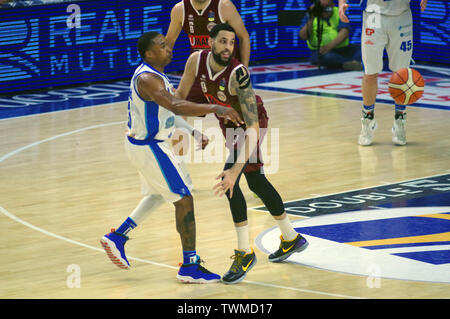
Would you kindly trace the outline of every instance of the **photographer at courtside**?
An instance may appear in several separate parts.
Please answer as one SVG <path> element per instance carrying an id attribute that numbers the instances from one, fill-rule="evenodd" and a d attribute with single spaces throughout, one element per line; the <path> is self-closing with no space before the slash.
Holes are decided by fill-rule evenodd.
<path id="1" fill-rule="evenodd" d="M 339 17 L 339 10 L 335 5 L 333 0 L 314 0 L 312 5 L 309 8 L 308 13 L 302 22 L 299 34 L 301 39 L 307 41 L 308 47 L 311 51 L 310 63 L 314 65 L 323 66 L 327 68 L 341 68 L 347 70 L 362 70 L 361 55 L 360 45 L 355 44 L 351 44 L 349 38 L 351 27 L 349 23 L 342 22 Z"/>

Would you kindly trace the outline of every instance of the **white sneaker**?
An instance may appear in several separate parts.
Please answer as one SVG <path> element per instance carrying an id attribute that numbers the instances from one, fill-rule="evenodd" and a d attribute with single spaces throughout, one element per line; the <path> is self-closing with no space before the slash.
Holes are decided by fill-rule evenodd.
<path id="1" fill-rule="evenodd" d="M 392 130 L 392 135 L 393 133 L 392 139 L 393 143 L 399 145 L 405 145 L 406 143 L 406 114 L 404 114 L 403 117 L 394 120 Z"/>
<path id="2" fill-rule="evenodd" d="M 359 145 L 366 146 L 371 144 L 374 134 L 375 129 L 376 130 L 377 126 L 377 122 L 375 119 L 363 118 L 361 120 L 362 127 L 361 132 L 359 138 L 359 142 L 358 140 Z"/>

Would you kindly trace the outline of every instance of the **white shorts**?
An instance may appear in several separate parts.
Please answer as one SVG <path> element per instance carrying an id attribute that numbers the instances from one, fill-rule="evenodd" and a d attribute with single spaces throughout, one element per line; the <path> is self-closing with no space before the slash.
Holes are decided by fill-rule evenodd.
<path id="1" fill-rule="evenodd" d="M 139 172 L 141 183 L 141 190 L 143 196 L 160 194 L 167 202 L 174 203 L 183 197 L 191 194 L 193 187 L 191 179 L 185 165 L 173 152 L 172 147 L 169 143 L 171 141 L 165 141 L 157 143 L 150 143 L 150 145 L 138 145 L 132 144 L 126 137 L 125 146 L 127 155 L 133 165 Z"/>
<path id="2" fill-rule="evenodd" d="M 361 51 L 365 74 L 373 74 L 380 73 L 383 68 L 383 57 L 384 49 L 386 48 L 389 61 L 389 70 L 395 71 L 401 68 L 405 68 L 409 67 L 411 61 L 413 48 L 413 24 L 411 11 L 408 10 L 398 16 L 390 16 L 374 13 L 363 12 L 363 28 L 361 38 Z"/>

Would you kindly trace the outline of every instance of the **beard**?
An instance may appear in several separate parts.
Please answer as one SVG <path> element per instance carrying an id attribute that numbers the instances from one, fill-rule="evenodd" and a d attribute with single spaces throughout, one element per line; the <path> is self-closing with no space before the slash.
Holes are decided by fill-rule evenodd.
<path id="1" fill-rule="evenodd" d="M 228 66 L 230 64 L 232 55 L 230 54 L 229 58 L 226 60 L 222 59 L 220 53 L 216 53 L 214 49 L 212 47 L 211 51 L 213 58 L 215 62 L 222 66 Z"/>

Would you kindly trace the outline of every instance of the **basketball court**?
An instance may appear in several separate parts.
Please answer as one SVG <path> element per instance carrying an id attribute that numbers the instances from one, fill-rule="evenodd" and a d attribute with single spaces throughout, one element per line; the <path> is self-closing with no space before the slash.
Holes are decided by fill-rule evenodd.
<path id="1" fill-rule="evenodd" d="M 8 99 L 0 98 L 0 176 L 2 183 L 0 194 L 0 229 L 2 234 L 0 276 L 0 297 L 7 299 L 37 298 L 52 299 L 295 299 L 444 299 L 450 297 L 450 120 L 449 73 L 447 68 L 416 66 L 425 78 L 425 93 L 422 99 L 408 108 L 407 146 L 396 146 L 390 141 L 394 110 L 387 91 L 388 74 L 381 74 L 379 100 L 375 109 L 379 125 L 372 146 L 362 147 L 357 144 L 361 111 L 361 72 L 324 72 L 304 63 L 251 67 L 255 91 L 263 98 L 270 120 L 265 142 L 266 176 L 279 191 L 295 228 L 310 241 L 310 247 L 281 263 L 268 263 L 268 253 L 279 247 L 279 238 L 274 221 L 260 200 L 254 197 L 242 179 L 241 186 L 247 199 L 250 235 L 258 262 L 243 282 L 235 285 L 214 284 L 204 285 L 183 284 L 175 280 L 182 254 L 180 240 L 175 228 L 174 208 L 168 204 L 162 206 L 133 231 L 125 247 L 131 266 L 131 270 L 121 270 L 110 262 L 99 242 L 100 238 L 122 222 L 140 200 L 139 178 L 124 153 L 124 135 L 126 124 L 128 85 L 127 81 L 66 89 L 57 89 L 37 94 L 20 94 Z M 212 188 L 226 158 L 222 147 L 212 141 L 203 154 L 192 151 L 185 159 L 193 179 L 198 252 L 210 270 L 223 275 L 231 265 L 230 257 L 236 247 L 236 236 L 226 198 L 214 196 Z M 189 119 L 191 124 L 200 125 L 213 135 L 219 124 L 213 116 Z M 179 78 L 173 74 L 171 78 L 175 84 Z"/>

